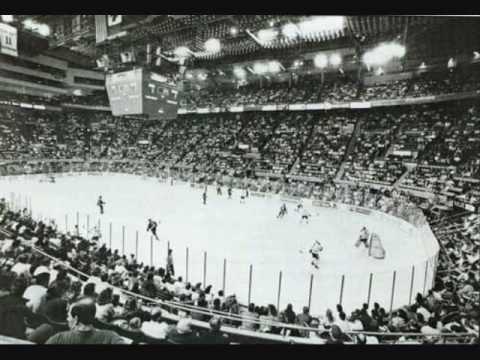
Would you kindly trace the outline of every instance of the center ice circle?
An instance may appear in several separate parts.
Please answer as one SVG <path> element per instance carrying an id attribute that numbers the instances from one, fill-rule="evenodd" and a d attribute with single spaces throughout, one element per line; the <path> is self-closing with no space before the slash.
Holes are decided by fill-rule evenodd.
<path id="1" fill-rule="evenodd" d="M 81 233 L 86 234 L 87 227 L 100 226 L 102 241 L 128 255 L 138 253 L 139 261 L 165 267 L 168 245 L 173 251 L 176 274 L 194 284 L 205 280 L 216 292 L 225 286 L 226 295 L 236 294 L 241 303 L 253 302 L 259 305 L 273 304 L 282 308 L 291 302 L 296 310 L 310 303 L 311 313 L 318 314 L 340 302 L 347 311 L 360 306 L 369 300 L 378 302 L 386 308 L 404 306 L 416 293 L 428 290 L 432 284 L 434 263 L 432 247 L 424 243 L 432 240 L 418 235 L 414 226 L 399 219 L 367 215 L 350 211 L 312 206 L 312 201 L 304 201 L 313 216 L 308 224 L 302 224 L 293 204 L 287 203 L 288 215 L 281 219 L 276 217 L 283 200 L 275 196 L 268 198 L 250 196 L 245 203 L 240 203 L 240 190 L 233 190 L 232 198 L 228 199 L 225 188 L 221 197 L 213 186 L 208 186 L 206 206 L 202 200 L 203 188 L 191 187 L 188 183 L 177 182 L 173 185 L 133 175 L 105 173 L 97 176 L 75 174 L 57 177 L 56 183 L 39 182 L 41 176 L 0 178 L 0 195 L 8 200 L 13 196 L 21 203 L 31 203 L 34 218 L 54 218 L 60 230 L 72 231 L 77 219 Z M 384 261 L 368 257 L 368 250 L 354 245 L 363 226 L 379 234 L 387 255 Z M 312 267 L 308 251 L 315 240 L 319 240 L 323 246 L 318 270 Z M 152 240 L 146 230 L 148 217 L 160 222 L 157 231 L 160 241 Z M 100 215 L 95 203 L 100 194 L 106 203 L 104 215 Z"/>

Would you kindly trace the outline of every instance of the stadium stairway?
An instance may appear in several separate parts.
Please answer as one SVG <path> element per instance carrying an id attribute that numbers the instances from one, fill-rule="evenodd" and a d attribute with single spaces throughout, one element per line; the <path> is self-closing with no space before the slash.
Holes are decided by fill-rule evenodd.
<path id="1" fill-rule="evenodd" d="M 343 162 L 340 166 L 336 174 L 334 181 L 336 182 L 341 180 L 344 172 L 345 170 L 345 168 L 348 164 L 345 162 Z"/>
<path id="2" fill-rule="evenodd" d="M 350 154 L 354 151 L 356 143 L 357 137 L 359 136 L 363 123 L 364 118 L 360 117 L 355 124 L 355 126 L 348 144 L 347 148 L 343 157 L 343 160 L 336 174 L 334 181 L 338 181 L 342 178 L 346 165 L 347 167 L 347 162 L 346 162 Z"/>
<path id="3" fill-rule="evenodd" d="M 355 124 L 355 126 L 350 139 L 349 143 L 345 152 L 343 162 L 347 159 L 350 154 L 354 151 L 356 143 L 357 137 L 358 137 L 363 124 L 363 120 L 365 120 L 361 117 L 360 117 Z"/>
<path id="4" fill-rule="evenodd" d="M 412 168 L 406 168 L 405 172 L 392 184 L 393 188 L 395 188 L 399 186 L 402 182 L 415 167 L 410 167 Z"/>
<path id="5" fill-rule="evenodd" d="M 291 173 L 293 169 L 295 169 L 297 165 L 300 161 L 305 150 L 307 146 L 310 142 L 312 138 L 314 132 L 314 128 L 318 120 L 314 117 L 311 117 L 313 118 L 309 120 L 308 127 L 308 134 L 303 142 L 299 147 L 296 158 L 295 159 L 292 163 L 287 170 L 288 175 L 289 174 Z"/>

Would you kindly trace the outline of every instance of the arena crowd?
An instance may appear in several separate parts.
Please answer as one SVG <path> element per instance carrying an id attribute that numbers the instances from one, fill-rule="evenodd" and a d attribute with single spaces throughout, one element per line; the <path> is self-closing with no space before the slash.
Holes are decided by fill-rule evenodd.
<path id="1" fill-rule="evenodd" d="M 449 343 L 478 342 L 480 224 L 478 215 L 436 210 L 440 197 L 479 207 L 480 200 L 480 117 L 478 100 L 454 100 L 440 103 L 353 110 L 260 112 L 201 114 L 185 114 L 172 121 L 154 121 L 131 117 L 115 118 L 105 111 L 67 108 L 61 111 L 29 109 L 0 104 L 0 175 L 86 170 L 97 171 L 105 170 L 174 178 L 194 183 L 213 184 L 349 204 L 380 210 L 413 222 L 423 218 L 418 207 L 422 208 L 443 247 L 434 288 L 425 296 L 418 294 L 413 304 L 388 313 L 382 304 L 359 304 L 358 309 L 343 309 L 340 305 L 324 314 L 313 314 L 301 304 L 290 304 L 283 310 L 271 304 L 239 304 L 234 294 L 225 294 L 206 284 L 190 284 L 165 267 L 154 268 L 100 245 L 98 238 L 61 233 L 54 223 L 44 223 L 30 217 L 27 211 L 13 211 L 3 198 L 0 205 L 0 334 L 39 343 L 177 343 L 235 343 L 243 341 L 224 329 L 230 328 L 309 339 L 328 344 L 421 343 L 433 344 L 445 342 L 443 334 L 470 333 L 477 336 L 447 339 Z M 320 84 L 316 78 L 304 79 L 287 84 L 250 85 L 228 91 L 211 89 L 188 93 L 183 101 L 188 108 L 237 106 L 251 104 L 337 102 L 418 97 L 478 90 L 479 78 L 462 79 L 453 74 L 424 77 L 362 87 L 348 78 Z M 106 99 L 100 95 L 82 99 L 61 99 L 64 103 L 99 105 Z M 30 97 L 9 93 L 10 100 L 36 102 Z M 429 200 L 413 196 L 412 189 L 435 195 Z M 63 266 L 39 250 L 68 264 Z M 355 331 L 383 334 L 366 336 Z M 388 333 L 406 333 L 402 337 Z"/>

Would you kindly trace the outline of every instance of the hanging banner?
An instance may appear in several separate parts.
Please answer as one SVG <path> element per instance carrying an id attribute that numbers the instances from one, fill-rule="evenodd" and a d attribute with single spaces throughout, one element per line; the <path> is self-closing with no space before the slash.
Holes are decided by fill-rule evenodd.
<path id="1" fill-rule="evenodd" d="M 0 23 L 0 53 L 3 54 L 18 57 L 17 42 L 17 29 L 14 27 L 4 23 Z"/>

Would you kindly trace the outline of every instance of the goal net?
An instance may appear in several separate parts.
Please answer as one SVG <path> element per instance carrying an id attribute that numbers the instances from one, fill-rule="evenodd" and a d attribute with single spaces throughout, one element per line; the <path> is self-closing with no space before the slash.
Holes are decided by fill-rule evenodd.
<path id="1" fill-rule="evenodd" d="M 372 233 L 370 239 L 368 255 L 376 259 L 384 259 L 386 255 L 386 253 L 381 240 L 379 236 L 375 233 Z"/>

